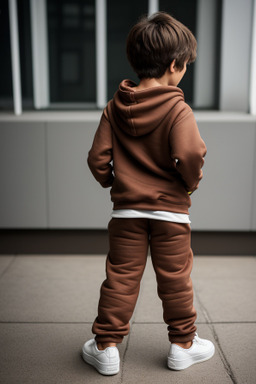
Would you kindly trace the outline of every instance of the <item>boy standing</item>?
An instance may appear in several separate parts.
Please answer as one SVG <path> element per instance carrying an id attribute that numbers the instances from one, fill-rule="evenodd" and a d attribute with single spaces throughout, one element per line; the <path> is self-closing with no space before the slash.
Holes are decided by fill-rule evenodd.
<path id="1" fill-rule="evenodd" d="M 186 65 L 194 61 L 196 57 L 196 41 L 192 33 L 182 24 L 166 13 L 160 12 L 148 18 L 144 17 L 131 29 L 127 41 L 127 55 L 130 63 L 140 79 L 139 86 L 129 80 L 122 81 L 118 90 L 105 108 L 88 157 L 88 164 L 95 178 L 104 188 L 111 187 L 111 199 L 114 205 L 111 220 L 108 227 L 110 248 L 106 263 L 107 278 L 102 284 L 97 317 L 94 322 L 92 330 L 96 337 L 86 342 L 83 347 L 82 354 L 85 361 L 94 366 L 102 375 L 118 374 L 120 362 L 117 345 L 129 331 L 129 324 L 137 299 L 141 280 L 146 263 L 149 245 L 158 286 L 158 294 L 163 304 L 163 316 L 168 328 L 168 334 L 171 344 L 167 362 L 170 369 L 180 370 L 188 367 L 195 363 L 207 360 L 213 356 L 215 348 L 212 342 L 198 337 L 195 324 L 196 311 L 193 305 L 193 290 L 190 275 L 192 269 L 193 255 L 190 245 L 191 230 L 188 212 L 191 202 L 189 194 L 196 190 L 201 179 L 206 147 L 200 136 L 191 108 L 185 103 L 182 90 L 177 86 L 186 72 Z"/>

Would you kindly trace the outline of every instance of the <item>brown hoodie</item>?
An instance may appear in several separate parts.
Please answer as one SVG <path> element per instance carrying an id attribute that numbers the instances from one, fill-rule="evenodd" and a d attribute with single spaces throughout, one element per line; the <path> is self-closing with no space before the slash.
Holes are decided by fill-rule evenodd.
<path id="1" fill-rule="evenodd" d="M 187 214 L 191 203 L 188 193 L 197 189 L 202 176 L 202 168 L 206 151 L 206 146 L 200 135 L 192 110 L 184 101 L 184 94 L 180 88 L 173 86 L 159 86 L 140 91 L 133 90 L 136 84 L 129 80 L 124 80 L 115 94 L 113 99 L 109 101 L 103 112 L 88 158 L 88 164 L 95 178 L 104 187 L 111 187 L 111 199 L 114 204 L 114 209 L 160 210 Z"/>

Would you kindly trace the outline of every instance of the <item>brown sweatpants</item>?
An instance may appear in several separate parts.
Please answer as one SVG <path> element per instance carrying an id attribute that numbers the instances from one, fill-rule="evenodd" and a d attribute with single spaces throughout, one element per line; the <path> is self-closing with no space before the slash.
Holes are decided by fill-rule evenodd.
<path id="1" fill-rule="evenodd" d="M 169 337 L 170 342 L 184 342 L 192 340 L 197 329 L 194 323 L 197 315 L 193 303 L 193 290 L 190 275 L 192 269 L 193 255 L 190 245 L 191 233 L 189 224 L 183 224 L 140 218 L 113 218 L 108 225 L 110 250 L 106 262 L 106 269 L 107 279 L 102 283 L 98 311 L 98 315 L 93 324 L 92 331 L 96 335 L 95 339 L 99 342 L 111 342 L 120 343 L 125 335 L 129 333 L 129 321 L 132 316 L 139 292 L 140 284 L 147 260 L 148 246 L 150 247 L 152 262 L 156 274 L 159 296 L 162 301 L 164 322 L 168 325 Z"/>

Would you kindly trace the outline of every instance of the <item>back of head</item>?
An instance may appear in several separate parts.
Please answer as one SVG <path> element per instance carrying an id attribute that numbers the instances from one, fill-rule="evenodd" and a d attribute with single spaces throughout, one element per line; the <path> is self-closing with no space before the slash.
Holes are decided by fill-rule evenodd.
<path id="1" fill-rule="evenodd" d="M 195 61 L 197 43 L 195 37 L 189 29 L 170 15 L 164 12 L 158 12 L 149 17 L 143 16 L 138 23 L 133 26 L 128 36 L 126 50 L 128 59 L 132 67 L 140 79 L 145 78 L 158 78 L 162 77 L 173 60 L 175 59 L 175 65 L 179 70 L 183 69 L 185 62 L 190 63 Z"/>

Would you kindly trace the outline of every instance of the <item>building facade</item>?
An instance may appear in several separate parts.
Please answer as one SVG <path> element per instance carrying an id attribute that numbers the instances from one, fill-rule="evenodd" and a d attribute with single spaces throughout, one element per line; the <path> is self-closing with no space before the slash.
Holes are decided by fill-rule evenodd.
<path id="1" fill-rule="evenodd" d="M 198 41 L 198 58 L 179 85 L 184 91 L 186 100 L 194 110 L 201 134 L 206 143 L 208 151 L 204 168 L 204 178 L 197 193 L 193 194 L 191 211 L 192 231 L 256 231 L 256 14 L 256 0 L 144 0 L 140 1 L 94 0 L 8 0 L 2 2 L 1 17 L 2 66 L 0 93 L 0 172 L 1 176 L 0 209 L 0 229 L 105 229 L 110 218 L 111 206 L 109 190 L 102 190 L 90 174 L 86 161 L 88 152 L 103 109 L 124 77 L 138 82 L 128 63 L 125 53 L 125 42 L 128 31 L 142 14 L 165 10 L 187 25 L 194 33 Z"/>

